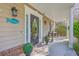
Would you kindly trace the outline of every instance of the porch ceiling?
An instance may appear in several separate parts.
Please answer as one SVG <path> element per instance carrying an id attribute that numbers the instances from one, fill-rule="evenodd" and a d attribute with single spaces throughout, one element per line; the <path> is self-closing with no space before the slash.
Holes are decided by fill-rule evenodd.
<path id="1" fill-rule="evenodd" d="M 66 19 L 64 18 L 69 19 L 69 16 L 70 10 L 74 4 L 75 3 L 31 3 L 31 5 L 32 5 L 36 8 L 43 13 L 44 13 L 49 17 L 52 19 L 54 19 L 56 22 L 63 21 L 63 19 Z"/>

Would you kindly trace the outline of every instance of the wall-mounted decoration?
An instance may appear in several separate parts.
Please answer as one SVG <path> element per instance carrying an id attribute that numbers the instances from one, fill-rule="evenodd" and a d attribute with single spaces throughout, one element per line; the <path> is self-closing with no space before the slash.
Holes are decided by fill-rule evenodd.
<path id="1" fill-rule="evenodd" d="M 31 14 L 30 16 L 31 22 L 31 41 L 34 45 L 35 44 L 39 42 L 39 18 L 36 16 Z"/>
<path id="2" fill-rule="evenodd" d="M 49 32 L 51 32 L 51 22 L 49 22 Z"/>
<path id="3" fill-rule="evenodd" d="M 17 15 L 17 11 L 19 11 L 15 8 L 17 7 L 13 7 L 11 8 L 12 16 L 16 17 Z"/>
<path id="4" fill-rule="evenodd" d="M 44 22 L 45 26 L 47 23 L 47 21 L 45 19 Z"/>
<path id="5" fill-rule="evenodd" d="M 19 20 L 15 18 L 7 18 L 7 21 L 8 23 L 17 24 L 19 23 Z"/>

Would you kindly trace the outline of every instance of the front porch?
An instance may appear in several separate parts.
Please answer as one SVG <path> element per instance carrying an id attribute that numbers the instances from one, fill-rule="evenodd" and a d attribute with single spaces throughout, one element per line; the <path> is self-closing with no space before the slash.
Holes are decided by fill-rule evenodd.
<path id="1" fill-rule="evenodd" d="M 62 4 L 58 3 L 60 4 L 55 3 L 57 4 L 45 4 L 47 3 L 43 4 L 44 3 L 40 4 L 39 3 L 37 4 L 14 4 L 16 5 L 12 4 L 0 4 L 1 5 L 5 6 L 1 8 L 4 10 L 8 10 L 4 12 L 6 13 L 2 13 L 1 16 L 2 14 L 0 21 L 1 22 L 0 29 L 1 29 L 0 36 L 0 55 L 10 55 L 8 56 L 13 55 L 18 55 L 22 56 L 22 55 L 26 56 L 25 55 L 23 52 L 23 45 L 27 43 L 32 43 L 33 45 L 33 50 L 31 54 L 31 56 L 37 56 L 35 55 L 44 56 L 76 56 L 76 54 L 73 48 L 73 45 L 75 41 L 74 38 L 73 33 L 74 35 L 73 30 L 73 23 L 74 17 L 76 17 L 79 15 L 77 13 L 77 16 L 76 16 L 76 12 L 74 11 L 78 11 L 79 5 L 77 7 L 76 5 L 78 4 L 64 4 L 64 3 Z M 14 6 L 19 10 L 18 14 L 19 12 L 18 16 L 14 17 L 14 16 L 12 13 L 11 15 L 9 11 L 13 5 Z M 19 21 L 18 22 L 17 24 L 10 21 L 11 22 L 6 21 L 7 19 L 12 20 L 14 21 L 15 19 Z M 6 6 L 8 7 L 9 5 L 9 8 L 6 8 Z M 8 13 L 9 15 L 9 16 L 7 15 Z M 45 41 L 47 40 L 48 42 Z M 7 18 L 8 17 L 10 18 Z"/>

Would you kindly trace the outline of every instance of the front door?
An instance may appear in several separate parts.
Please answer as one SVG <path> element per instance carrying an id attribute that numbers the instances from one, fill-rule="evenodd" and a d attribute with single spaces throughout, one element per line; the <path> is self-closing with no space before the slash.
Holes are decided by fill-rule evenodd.
<path id="1" fill-rule="evenodd" d="M 39 41 L 39 18 L 36 16 L 31 14 L 30 16 L 31 22 L 31 41 L 33 45 L 34 43 L 34 45 L 38 43 Z"/>

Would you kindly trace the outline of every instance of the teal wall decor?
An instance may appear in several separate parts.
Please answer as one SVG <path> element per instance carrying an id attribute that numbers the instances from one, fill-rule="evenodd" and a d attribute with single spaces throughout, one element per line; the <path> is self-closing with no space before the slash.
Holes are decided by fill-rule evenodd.
<path id="1" fill-rule="evenodd" d="M 19 23 L 19 20 L 15 18 L 7 18 L 7 21 L 8 23 L 17 24 Z"/>

